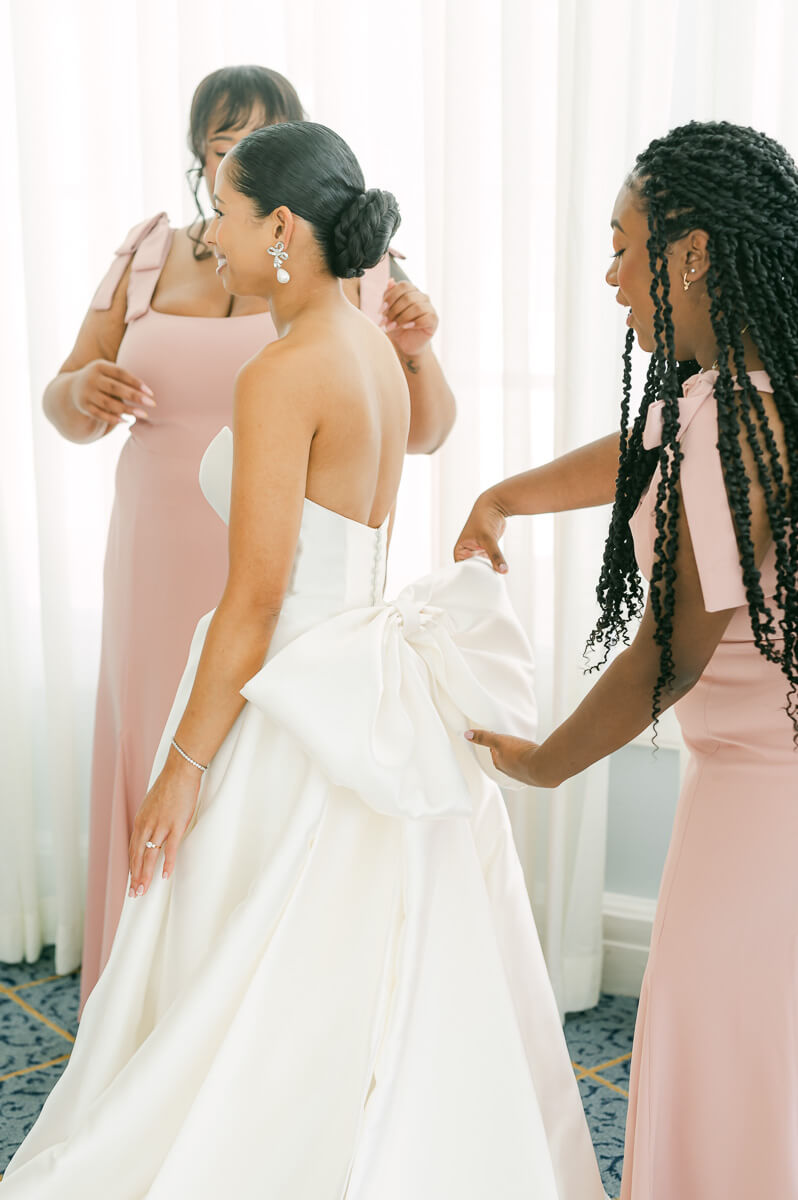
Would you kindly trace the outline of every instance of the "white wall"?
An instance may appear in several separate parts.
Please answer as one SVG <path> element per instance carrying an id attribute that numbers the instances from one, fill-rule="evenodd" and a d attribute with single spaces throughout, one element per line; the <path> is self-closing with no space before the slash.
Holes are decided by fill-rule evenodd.
<path id="1" fill-rule="evenodd" d="M 607 847 L 606 892 L 656 900 L 663 866 L 673 822 L 679 785 L 679 754 L 673 748 L 662 748 L 655 752 L 650 745 L 633 744 L 616 753 L 611 760 Z"/>
<path id="2" fill-rule="evenodd" d="M 680 780 L 680 752 L 675 744 L 662 745 L 655 753 L 648 734 L 612 756 L 610 769 L 607 839 L 606 877 L 603 910 L 604 957 L 602 989 L 612 994 L 638 995 L 646 960 L 657 895 L 674 819 Z"/>

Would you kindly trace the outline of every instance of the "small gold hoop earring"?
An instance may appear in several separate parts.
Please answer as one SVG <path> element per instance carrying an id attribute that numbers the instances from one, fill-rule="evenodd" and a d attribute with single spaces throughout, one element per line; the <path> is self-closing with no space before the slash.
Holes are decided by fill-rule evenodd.
<path id="1" fill-rule="evenodd" d="M 695 282 L 694 280 L 687 280 L 687 271 L 683 275 L 683 289 L 685 292 L 688 291 L 691 284 Z M 691 268 L 691 273 L 695 273 L 695 268 Z"/>

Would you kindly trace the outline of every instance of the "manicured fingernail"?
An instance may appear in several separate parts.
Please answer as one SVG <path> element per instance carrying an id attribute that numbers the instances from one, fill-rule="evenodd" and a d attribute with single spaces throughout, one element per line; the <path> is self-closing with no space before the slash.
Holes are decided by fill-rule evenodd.
<path id="1" fill-rule="evenodd" d="M 140 399 L 143 404 L 148 407 L 155 407 L 156 405 L 154 399 L 150 399 L 151 393 L 146 394 L 141 394 Z"/>
<path id="2" fill-rule="evenodd" d="M 145 411 L 141 409 L 131 409 L 132 413 L 139 419 L 149 421 L 149 414 Z"/>
<path id="3" fill-rule="evenodd" d="M 135 897 L 135 892 L 133 887 L 131 886 L 129 890 L 128 895 L 130 897 Z"/>
<path id="4" fill-rule="evenodd" d="M 152 390 L 147 384 L 141 383 L 141 390 L 150 396 L 155 396 Z"/>
<path id="5" fill-rule="evenodd" d="M 162 873 L 162 877 L 164 880 L 168 878 L 168 872 L 165 868 Z"/>
<path id="6" fill-rule="evenodd" d="M 499 573 L 507 573 L 508 568 L 506 563 L 500 563 L 498 569 Z"/>
<path id="7" fill-rule="evenodd" d="M 415 328 L 415 322 L 408 322 L 403 325 L 404 330 L 405 329 L 410 329 Z"/>
<path id="8" fill-rule="evenodd" d="M 139 885 L 136 891 L 136 896 L 139 897 L 144 894 L 144 889 L 143 885 Z"/>
<path id="9" fill-rule="evenodd" d="M 465 732 L 464 737 L 468 740 L 473 740 L 474 736 L 473 730 L 469 730 Z"/>
<path id="10" fill-rule="evenodd" d="M 397 324 L 394 320 L 385 327 L 387 332 L 389 332 L 396 328 Z"/>

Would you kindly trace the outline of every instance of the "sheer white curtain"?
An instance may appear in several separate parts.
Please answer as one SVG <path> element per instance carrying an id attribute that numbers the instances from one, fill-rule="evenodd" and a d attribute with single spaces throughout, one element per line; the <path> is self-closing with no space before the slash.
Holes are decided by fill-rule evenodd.
<path id="1" fill-rule="evenodd" d="M 717 116 L 759 124 L 795 148 L 798 105 L 788 108 L 796 16 L 788 0 L 769 3 L 603 0 L 408 0 L 401 6 L 365 0 L 335 6 L 326 0 L 229 0 L 225 6 L 198 0 L 0 0 L 0 78 L 7 124 L 3 221 L 7 271 L 0 330 L 5 379 L 0 457 L 0 751 L 4 768 L 0 800 L 0 959 L 35 957 L 43 941 L 56 941 L 58 971 L 79 962 L 89 756 L 99 637 L 102 555 L 120 434 L 99 445 L 74 447 L 61 440 L 40 415 L 40 393 L 69 349 L 92 291 L 127 227 L 164 207 L 178 224 L 192 213 L 183 181 L 186 121 L 192 91 L 203 74 L 223 64 L 256 61 L 278 68 L 294 82 L 309 114 L 339 129 L 360 156 L 368 182 L 395 190 L 405 215 L 397 242 L 407 255 L 407 272 L 431 293 L 442 317 L 437 347 L 459 402 L 458 426 L 438 457 L 408 462 L 394 541 L 390 587 L 447 559 L 472 500 L 486 484 L 610 430 L 616 425 L 622 321 L 603 282 L 613 197 L 637 150 L 679 120 Z M 607 772 L 602 764 L 556 792 L 515 795 L 510 810 L 559 1002 L 564 1011 L 592 1004 L 598 993 Z M 515 522 L 507 537 L 511 593 L 536 647 L 542 731 L 564 716 L 585 692 L 580 653 L 594 616 L 592 595 L 608 513 Z"/>

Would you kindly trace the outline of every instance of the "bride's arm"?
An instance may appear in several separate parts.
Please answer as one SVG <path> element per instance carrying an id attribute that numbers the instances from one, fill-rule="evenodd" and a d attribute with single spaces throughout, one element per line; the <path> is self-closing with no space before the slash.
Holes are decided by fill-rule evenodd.
<path id="1" fill-rule="evenodd" d="M 229 570 L 224 593 L 209 626 L 190 697 L 174 739 L 193 760 L 206 765 L 218 749 L 245 703 L 239 691 L 263 665 L 278 619 L 294 561 L 302 515 L 311 442 L 317 429 L 318 389 L 303 388 L 296 368 L 290 366 L 293 350 L 276 343 L 239 373 L 234 404 L 234 455 L 229 533 Z M 164 766 L 137 814 L 130 848 L 131 894 L 143 894 L 150 884 L 158 852 L 144 847 L 147 841 L 165 849 L 164 876 L 171 874 L 178 846 L 195 808 L 202 773 L 171 747 Z"/>

